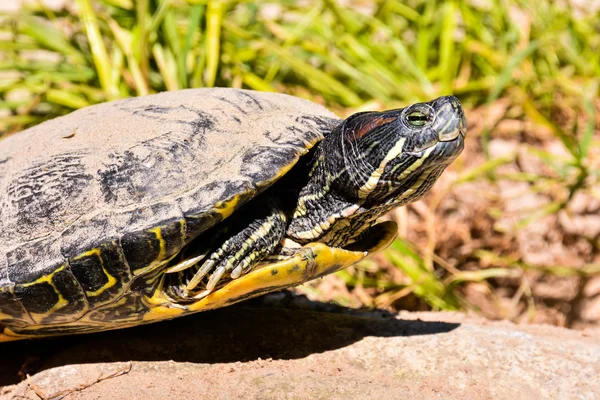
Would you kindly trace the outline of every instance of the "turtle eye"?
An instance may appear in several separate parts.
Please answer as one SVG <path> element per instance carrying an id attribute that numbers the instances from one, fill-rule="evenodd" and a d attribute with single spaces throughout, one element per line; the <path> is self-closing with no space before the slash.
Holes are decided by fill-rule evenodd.
<path id="1" fill-rule="evenodd" d="M 429 116 L 420 111 L 416 110 L 411 112 L 406 116 L 406 118 L 408 123 L 412 126 L 416 127 L 420 127 L 426 124 L 429 120 Z"/>

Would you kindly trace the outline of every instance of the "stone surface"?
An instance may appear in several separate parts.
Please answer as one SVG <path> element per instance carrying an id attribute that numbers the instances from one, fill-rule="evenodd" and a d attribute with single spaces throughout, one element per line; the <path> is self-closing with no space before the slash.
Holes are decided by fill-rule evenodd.
<path id="1" fill-rule="evenodd" d="M 165 322 L 117 331 L 44 340 L 0 344 L 0 399 L 45 398 L 91 399 L 110 398 L 145 399 L 162 398 L 361 399 L 367 398 L 388 399 L 408 398 L 413 399 L 600 399 L 600 339 L 597 331 L 573 331 L 547 326 L 517 326 L 511 323 L 491 322 L 458 314 L 440 313 L 402 313 L 396 316 L 382 311 L 364 312 L 304 301 L 283 308 L 271 307 L 262 300 Z"/>

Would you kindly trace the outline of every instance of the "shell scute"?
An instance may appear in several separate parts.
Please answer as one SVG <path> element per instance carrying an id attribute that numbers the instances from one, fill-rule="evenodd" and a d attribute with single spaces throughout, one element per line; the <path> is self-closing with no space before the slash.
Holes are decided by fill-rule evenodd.
<path id="1" fill-rule="evenodd" d="M 81 317 L 89 308 L 88 302 L 83 290 L 78 281 L 68 268 L 58 270 L 51 275 L 51 279 L 48 280 L 58 295 L 58 300 L 50 310 L 42 314 L 39 318 L 39 324 L 56 324 L 62 322 L 66 322 Z M 34 313 L 28 309 L 31 314 Z"/>
<path id="2" fill-rule="evenodd" d="M 93 178 L 85 164 L 85 154 L 77 152 L 75 153 L 65 153 L 57 155 L 50 160 L 34 162 L 7 179 L 6 190 L 0 205 L 8 224 L 14 226 L 17 231 L 24 232 L 38 229 L 40 220 L 48 221 L 52 225 L 60 224 L 73 219 L 72 212 L 81 207 L 81 203 L 90 200 L 81 194 L 85 194 L 86 187 Z M 73 199 L 68 203 L 63 200 L 68 199 Z"/>
<path id="3" fill-rule="evenodd" d="M 61 233 L 60 240 L 61 252 L 65 258 L 71 259 L 99 247 L 104 243 L 120 237 L 120 234 L 117 228 L 117 222 L 114 217 L 115 212 L 108 210 L 103 210 L 97 214 L 90 216 L 81 217 L 77 222 L 71 225 Z"/>
<path id="4" fill-rule="evenodd" d="M 17 298 L 24 306 L 28 313 L 33 314 L 42 314 L 46 313 L 54 307 L 59 300 L 59 297 L 54 288 L 49 282 L 41 282 L 33 285 L 16 285 L 15 289 L 15 294 Z"/>
<path id="5" fill-rule="evenodd" d="M 69 266 L 71 271 L 83 289 L 88 302 L 92 308 L 111 301 L 121 295 L 124 290 L 132 280 L 133 276 L 130 271 L 129 266 L 126 262 L 118 240 L 113 240 L 104 243 L 95 248 L 77 256 L 73 257 L 69 260 Z"/>
<path id="6" fill-rule="evenodd" d="M 31 282 L 25 283 L 15 284 L 14 289 L 15 296 L 26 310 L 28 314 L 37 324 L 56 323 L 64 322 L 79 318 L 88 309 L 88 305 L 85 296 L 81 287 L 65 263 L 50 273 L 39 278 Z"/>
<path id="7" fill-rule="evenodd" d="M 51 274 L 65 264 L 65 260 L 60 251 L 60 241 L 53 237 L 48 237 L 40 240 L 25 243 L 7 252 L 6 251 L 7 269 L 7 274 L 8 280 L 16 284 L 27 284 Z"/>
<path id="8" fill-rule="evenodd" d="M 148 310 L 140 281 L 133 274 L 167 259 L 200 234 L 225 219 L 286 173 L 300 157 L 308 152 L 337 121 L 332 113 L 320 106 L 294 97 L 279 94 L 215 88 L 186 90 L 104 103 L 76 111 L 3 139 L 0 143 L 0 306 L 0 321 L 10 320 L 10 327 L 15 328 L 25 323 L 58 323 L 67 331 L 77 323 L 80 331 L 88 330 L 87 324 L 104 323 L 122 314 L 133 321 L 142 318 L 134 315 Z M 44 332 L 55 332 L 50 325 Z"/>
<path id="9" fill-rule="evenodd" d="M 27 313 L 23 306 L 14 293 L 14 283 L 4 280 L 0 282 L 0 304 L 2 304 L 0 311 L 0 323 L 6 319 L 15 325 L 25 325 L 34 323 L 34 322 Z"/>
<path id="10" fill-rule="evenodd" d="M 166 221 L 160 226 L 134 232 L 129 232 L 124 234 L 121 239 L 121 244 L 125 258 L 133 274 L 138 275 L 143 271 L 158 265 L 168 259 L 179 251 L 183 246 L 185 242 L 185 219 L 178 218 L 170 221 Z"/>

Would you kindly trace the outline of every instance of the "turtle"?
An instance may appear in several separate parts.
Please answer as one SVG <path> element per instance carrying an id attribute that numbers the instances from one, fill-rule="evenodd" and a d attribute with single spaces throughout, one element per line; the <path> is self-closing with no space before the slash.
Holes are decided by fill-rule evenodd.
<path id="1" fill-rule="evenodd" d="M 389 111 L 358 112 L 342 120 L 323 106 L 290 95 L 229 88 L 203 88 L 167 92 L 97 104 L 45 122 L 0 140 L 0 341 L 92 332 L 122 328 L 222 307 L 269 292 L 293 286 L 345 268 L 388 246 L 396 238 L 397 226 L 393 221 L 377 222 L 380 215 L 421 198 L 463 149 L 466 132 L 465 115 L 458 99 L 451 95 Z"/>

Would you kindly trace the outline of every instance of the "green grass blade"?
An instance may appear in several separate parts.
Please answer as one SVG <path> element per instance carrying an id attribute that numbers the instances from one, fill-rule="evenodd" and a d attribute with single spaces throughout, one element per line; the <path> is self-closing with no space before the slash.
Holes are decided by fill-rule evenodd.
<path id="1" fill-rule="evenodd" d="M 149 94 L 150 92 L 148 84 L 144 77 L 136 59 L 131 51 L 132 37 L 131 33 L 121 28 L 116 21 L 109 19 L 107 22 L 119 47 L 124 53 L 127 60 L 128 68 L 131 74 L 137 96 L 141 96 Z"/>
<path id="2" fill-rule="evenodd" d="M 45 96 L 47 101 L 65 106 L 72 109 L 77 109 L 85 107 L 91 105 L 85 98 L 74 93 L 69 91 L 63 90 L 51 89 L 47 91 Z"/>
<path id="3" fill-rule="evenodd" d="M 246 85 L 255 90 L 273 92 L 277 91 L 273 87 L 263 80 L 254 74 L 248 72 L 243 74 L 243 80 Z"/>
<path id="4" fill-rule="evenodd" d="M 91 50 L 92 55 L 96 68 L 101 86 L 106 92 L 109 98 L 117 98 L 119 93 L 116 83 L 111 80 L 111 72 L 112 68 L 109 59 L 98 24 L 96 17 L 89 0 L 77 0 L 81 16 L 81 21 L 83 22 Z"/>
<path id="5" fill-rule="evenodd" d="M 207 56 L 205 76 L 205 85 L 212 88 L 215 84 L 220 58 L 221 27 L 225 8 L 224 2 L 220 0 L 213 0 L 208 2 L 207 13 L 207 33 L 206 50 Z"/>
<path id="6" fill-rule="evenodd" d="M 508 61 L 502 72 L 498 75 L 496 83 L 489 95 L 487 99 L 487 103 L 490 104 L 498 98 L 501 93 L 507 86 L 511 80 L 516 69 L 521 65 L 524 60 L 528 58 L 537 50 L 540 45 L 540 42 L 535 41 L 530 43 L 527 47 L 518 52 L 512 57 Z"/>
<path id="7" fill-rule="evenodd" d="M 177 68 L 175 59 L 169 49 L 160 45 L 157 42 L 152 48 L 152 53 L 157 64 L 158 69 L 162 77 L 167 90 L 169 91 L 178 90 L 179 88 L 177 77 Z"/>
<path id="8" fill-rule="evenodd" d="M 199 5 L 193 5 L 190 14 L 188 21 L 187 31 L 183 48 L 177 57 L 178 77 L 183 87 L 188 87 L 189 84 L 187 68 L 186 64 L 191 47 L 194 34 L 199 28 L 205 6 Z"/>
<path id="9" fill-rule="evenodd" d="M 266 44 L 264 51 L 268 53 L 273 53 L 282 61 L 298 72 L 298 74 L 304 78 L 310 86 L 339 97 L 342 103 L 349 106 L 355 106 L 361 103 L 360 99 L 356 94 L 334 78 L 318 69 L 303 61 L 298 57 L 291 54 L 288 50 L 277 47 L 278 46 Z"/>
<path id="10" fill-rule="evenodd" d="M 41 46 L 43 48 L 54 51 L 68 58 L 71 58 L 73 63 L 78 64 L 85 64 L 85 57 L 74 47 L 70 43 L 68 39 L 63 32 L 46 23 L 43 23 L 37 19 L 27 15 L 23 15 L 19 19 L 23 22 L 20 29 L 22 33 L 29 36 L 37 41 Z"/>
<path id="11" fill-rule="evenodd" d="M 584 159 L 588 154 L 592 140 L 596 130 L 596 108 L 594 105 L 594 100 L 599 91 L 600 83 L 600 79 L 595 79 L 585 92 L 585 96 L 583 102 L 583 106 L 588 116 L 588 120 L 579 144 L 579 154 L 581 159 Z"/>
<path id="12" fill-rule="evenodd" d="M 452 94 L 452 85 L 455 75 L 455 65 L 457 65 L 457 60 L 454 43 L 456 24 L 456 7 L 454 1 L 446 1 L 442 10 L 442 28 L 440 36 L 440 72 L 442 80 L 442 94 Z"/>

